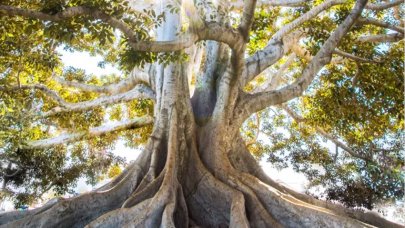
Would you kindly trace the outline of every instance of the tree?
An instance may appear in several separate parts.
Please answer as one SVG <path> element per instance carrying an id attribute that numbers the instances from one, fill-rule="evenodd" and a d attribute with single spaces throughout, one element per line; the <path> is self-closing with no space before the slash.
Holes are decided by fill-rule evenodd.
<path id="1" fill-rule="evenodd" d="M 161 2 L 151 6 L 144 2 L 129 3 L 125 1 L 65 1 L 5 1 L 0 6 L 2 37 L 1 79 L 3 127 L 2 142 L 3 182 L 17 185 L 40 170 L 44 173 L 34 178 L 41 193 L 44 186 L 61 186 L 64 191 L 81 172 L 92 171 L 90 178 L 106 172 L 115 157 L 104 163 L 106 158 L 100 151 L 105 151 L 119 139 L 126 139 L 131 147 L 148 138 L 140 157 L 109 183 L 96 190 L 73 198 L 52 200 L 40 208 L 28 211 L 18 211 L 0 214 L 0 223 L 8 227 L 115 227 L 128 226 L 151 227 L 225 226 L 238 227 L 302 227 L 375 226 L 402 227 L 373 213 L 351 209 L 295 192 L 274 181 L 265 175 L 252 154 L 259 156 L 267 152 L 274 161 L 281 161 L 278 152 L 291 145 L 291 162 L 312 178 L 313 183 L 331 183 L 341 187 L 356 182 L 356 178 L 348 178 L 351 172 L 377 174 L 382 167 L 390 171 L 383 178 L 398 180 L 387 191 L 378 175 L 370 176 L 365 189 L 384 189 L 384 194 L 396 199 L 402 195 L 397 185 L 403 183 L 401 147 L 395 137 L 402 130 L 403 120 L 402 108 L 403 68 L 403 29 L 400 24 L 402 1 L 312 1 L 299 0 L 226 2 L 186 1 Z M 100 78 L 76 69 L 65 69 L 58 59 L 57 49 L 62 46 L 105 56 L 105 63 L 116 63 L 127 75 L 111 75 Z M 334 162 L 332 155 L 319 146 L 315 132 L 331 141 L 346 152 L 343 157 L 336 153 Z M 295 122 L 283 121 L 279 114 L 268 114 L 270 105 L 284 110 Z M 289 139 L 280 138 L 273 126 L 287 126 L 291 133 Z M 329 198 L 354 203 L 341 198 L 351 191 L 329 193 Z M 260 132 L 269 134 L 270 142 L 257 143 Z M 313 164 L 322 164 L 326 175 L 314 173 Z M 250 123 L 254 119 L 265 122 L 264 127 Z M 115 121 L 110 124 L 103 124 L 105 117 Z M 43 179 L 45 174 L 60 170 L 54 175 Z M 59 183 L 43 183 L 49 177 Z M 57 162 L 69 158 L 71 163 Z M 384 76 L 384 83 L 376 79 Z"/>

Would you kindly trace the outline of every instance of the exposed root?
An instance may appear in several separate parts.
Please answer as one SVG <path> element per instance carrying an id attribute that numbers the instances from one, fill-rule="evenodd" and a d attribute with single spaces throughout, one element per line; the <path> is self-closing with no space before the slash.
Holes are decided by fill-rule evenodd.
<path id="1" fill-rule="evenodd" d="M 41 207 L 30 210 L 18 211 L 14 211 L 2 213 L 0 215 L 0 225 L 6 224 L 13 221 L 21 219 L 24 217 L 26 217 L 36 215 L 41 213 L 47 210 L 52 207 L 58 202 L 62 199 L 60 198 L 55 198 L 49 201 Z"/>
<path id="2" fill-rule="evenodd" d="M 387 220 L 377 213 L 369 211 L 364 211 L 347 208 L 341 205 L 328 202 L 316 199 L 308 195 L 301 193 L 295 191 L 273 180 L 269 177 L 262 171 L 260 172 L 256 172 L 256 176 L 264 183 L 273 187 L 286 195 L 290 195 L 296 198 L 309 204 L 324 208 L 331 210 L 336 214 L 343 216 L 347 216 L 372 225 L 379 227 L 384 227 L 403 228 L 404 226 L 391 221 Z"/>
<path id="3" fill-rule="evenodd" d="M 266 184 L 267 188 L 270 186 L 278 191 L 287 197 L 293 197 L 297 200 L 305 202 L 307 204 L 332 211 L 333 214 L 345 217 L 350 217 L 365 223 L 380 227 L 392 227 L 399 228 L 404 226 L 385 219 L 377 213 L 373 212 L 365 212 L 358 210 L 350 209 L 338 204 L 336 204 L 316 199 L 308 195 L 301 193 L 295 191 L 273 180 L 265 173 L 257 162 L 247 150 L 243 141 L 239 136 L 234 142 L 232 155 L 230 159 L 234 167 L 238 170 L 258 178 L 255 182 L 262 182 L 260 185 Z"/>
<path id="4" fill-rule="evenodd" d="M 103 215 L 89 224 L 87 227 L 124 227 L 128 226 L 137 227 L 176 227 L 174 226 L 188 227 L 188 216 L 183 219 L 177 215 L 179 220 L 174 220 L 176 210 L 180 210 L 185 215 L 187 215 L 187 208 L 184 200 L 181 186 L 177 178 L 179 164 L 180 150 L 179 149 L 176 118 L 176 113 L 174 112 L 169 132 L 166 163 L 163 170 L 158 177 L 151 181 L 143 181 L 142 183 L 129 199 L 125 201 L 122 208 L 115 210 Z M 152 156 L 151 167 L 146 178 L 154 177 L 154 162 L 159 158 Z M 160 150 L 154 150 L 154 154 Z"/>
<path id="5" fill-rule="evenodd" d="M 59 201 L 48 204 L 40 208 L 30 211 L 22 216 L 16 217 L 12 220 L 3 219 L 8 213 L 4 214 L 1 220 L 4 225 L 0 227 L 82 227 L 105 212 L 112 210 L 121 206 L 122 202 L 131 194 L 140 181 L 144 168 L 140 162 L 150 157 L 146 151 L 134 164 L 130 165 L 128 172 L 125 172 L 123 176 L 118 178 L 119 180 L 113 188 L 103 191 L 93 191 L 73 198 L 65 199 L 60 199 Z"/>
<path id="6" fill-rule="evenodd" d="M 150 151 L 152 151 L 148 172 L 146 174 L 143 178 L 138 188 L 142 189 L 144 188 L 156 178 L 163 168 L 166 158 L 166 144 L 165 146 L 163 142 L 164 140 L 164 135 L 162 131 L 158 128 L 155 128 L 150 138 L 151 139 L 148 145 L 150 147 Z"/>
<path id="7" fill-rule="evenodd" d="M 264 204 L 266 208 L 275 218 L 278 221 L 285 227 L 338 227 L 370 227 L 370 226 L 359 221 L 348 217 L 343 217 L 328 209 L 312 205 L 297 199 L 289 195 L 284 194 L 273 188 L 266 185 L 255 178 L 246 174 L 241 174 L 240 178 L 243 183 L 253 189 L 256 194 Z"/>
<path id="8" fill-rule="evenodd" d="M 286 196 L 291 196 L 298 200 L 317 207 L 333 211 L 333 214 L 345 217 L 350 217 L 365 223 L 380 227 L 394 227 L 399 228 L 403 226 L 385 219 L 377 213 L 373 212 L 365 212 L 358 210 L 350 209 L 338 204 L 334 204 L 330 202 L 319 200 L 305 194 L 297 192 L 273 180 L 265 173 L 260 166 L 247 149 L 242 138 L 238 135 L 234 141 L 232 147 L 233 148 L 229 158 L 235 168 L 243 173 L 248 174 L 254 177 L 258 178 L 259 182 L 263 182 L 260 185 L 266 184 L 267 188 L 270 186 Z"/>
<path id="9" fill-rule="evenodd" d="M 247 186 L 240 181 L 237 176 L 232 173 L 227 174 L 222 176 L 222 180 L 233 188 L 238 190 L 243 193 L 247 202 L 247 209 L 250 216 L 249 220 L 253 227 L 259 227 L 282 227 L 281 226 L 266 209 L 253 191 Z"/>
<path id="10" fill-rule="evenodd" d="M 138 187 L 138 189 L 123 203 L 122 208 L 128 208 L 133 206 L 139 203 L 143 200 L 146 199 L 151 198 L 155 195 L 162 183 L 164 176 L 164 172 L 162 172 L 159 176 L 148 185 L 146 187 L 142 188 Z"/>
<path id="11" fill-rule="evenodd" d="M 231 207 L 230 226 L 230 227 L 235 228 L 246 228 L 250 227 L 249 222 L 246 215 L 245 205 L 245 201 L 242 193 L 238 193 L 233 196 L 232 204 Z"/>
<path id="12" fill-rule="evenodd" d="M 231 223 L 233 227 L 248 227 L 248 220 L 246 216 L 244 199 L 242 194 L 236 190 L 231 188 L 213 176 L 205 167 L 202 163 L 198 154 L 195 141 L 186 141 L 191 143 L 188 145 L 190 160 L 194 162 L 188 165 L 188 174 L 183 187 L 187 204 L 190 221 L 190 225 L 193 227 L 228 227 Z"/>

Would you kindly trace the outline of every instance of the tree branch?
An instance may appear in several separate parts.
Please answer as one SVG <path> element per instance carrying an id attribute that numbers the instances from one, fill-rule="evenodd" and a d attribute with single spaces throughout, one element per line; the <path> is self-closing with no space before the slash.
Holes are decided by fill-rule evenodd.
<path id="1" fill-rule="evenodd" d="M 359 18 L 357 24 L 369 24 L 374 25 L 385 28 L 404 34 L 404 29 L 400 27 L 381 21 L 371 18 Z"/>
<path id="2" fill-rule="evenodd" d="M 281 41 L 286 35 L 307 21 L 313 18 L 325 10 L 335 5 L 342 4 L 346 2 L 345 0 L 329 0 L 315 7 L 298 18 L 288 24 L 284 26 L 273 35 L 268 44 L 264 49 L 257 52 L 246 60 L 246 64 L 245 69 L 242 75 L 241 85 L 244 86 L 255 77 L 267 68 L 272 65 L 276 62 L 282 57 L 285 52 L 283 49 L 283 45 Z"/>
<path id="3" fill-rule="evenodd" d="M 302 47 L 295 43 L 296 44 L 291 45 L 290 50 L 297 55 L 297 56 L 302 58 L 309 62 L 312 61 L 312 60 L 314 56 L 311 55 L 309 51 L 306 50 Z M 340 56 L 337 58 L 332 58 L 330 62 L 332 64 L 340 64 L 345 60 Z"/>
<path id="4" fill-rule="evenodd" d="M 225 43 L 226 44 L 232 49 L 237 51 L 238 52 L 244 45 L 244 39 L 240 31 L 231 27 L 224 26 L 218 23 L 214 22 L 207 22 L 204 28 L 196 30 L 196 32 L 200 38 L 200 40 L 213 40 L 219 42 Z"/>
<path id="5" fill-rule="evenodd" d="M 324 130 L 317 126 L 315 127 L 314 127 L 317 133 L 323 136 L 347 152 L 352 156 L 363 160 L 370 160 L 370 159 L 357 153 L 340 141 L 334 136 L 329 134 Z M 286 105 L 283 104 L 278 106 L 283 109 L 287 114 L 297 122 L 300 123 L 305 123 L 305 119 L 297 114 Z"/>
<path id="6" fill-rule="evenodd" d="M 403 0 L 396 0 L 391 2 L 379 4 L 368 3 L 365 8 L 367 9 L 374 10 L 382 10 L 390 8 L 401 4 L 402 2 L 403 4 Z"/>
<path id="7" fill-rule="evenodd" d="M 246 0 L 244 1 L 243 14 L 241 20 L 241 22 L 239 26 L 239 30 L 241 31 L 244 38 L 247 43 L 249 39 L 249 32 L 251 28 L 253 22 L 254 14 L 256 6 L 256 0 Z"/>
<path id="8" fill-rule="evenodd" d="M 138 84 L 143 83 L 149 85 L 152 83 L 149 80 L 149 75 L 143 72 L 136 72 L 134 69 L 127 78 L 117 83 L 108 85 L 101 86 L 93 85 L 82 83 L 71 81 L 64 80 L 63 78 L 57 77 L 53 77 L 55 81 L 65 86 L 72 87 L 88 92 L 102 93 L 105 94 L 114 95 L 125 92 L 133 88 Z"/>
<path id="9" fill-rule="evenodd" d="M 404 39 L 404 34 L 396 33 L 392 34 L 388 34 L 376 35 L 362 36 L 358 38 L 358 41 L 363 42 L 372 42 L 376 43 L 383 42 L 397 42 L 403 39 Z"/>
<path id="10" fill-rule="evenodd" d="M 275 7 L 273 6 L 290 7 L 298 7 L 304 5 L 304 3 L 308 0 L 274 0 L 264 1 L 262 0 L 257 2 L 257 6 L 262 7 Z M 234 2 L 230 2 L 231 6 L 234 8 L 239 9 L 243 7 L 244 7 L 244 3 L 239 2 L 241 1 L 238 1 Z"/>
<path id="11" fill-rule="evenodd" d="M 312 19 L 318 15 L 320 13 L 332 7 L 333 6 L 346 3 L 346 1 L 344 0 L 328 0 L 317 6 L 313 8 L 293 21 L 284 26 L 273 35 L 271 39 L 276 40 L 281 40 L 284 36 L 292 31 L 304 23 Z"/>
<path id="12" fill-rule="evenodd" d="M 322 67 L 331 61 L 332 54 L 340 40 L 346 35 L 361 13 L 367 1 L 368 0 L 358 0 L 352 11 L 346 18 L 343 23 L 341 23 L 331 36 L 325 42 L 321 49 L 303 71 L 302 76 L 293 83 L 280 89 L 271 91 L 253 94 L 246 94 L 242 97 L 241 97 L 238 105 L 238 109 L 242 109 L 235 112 L 240 114 L 241 118 L 246 119 L 251 114 L 272 105 L 280 104 L 302 95 L 302 93 L 306 90 Z"/>
<path id="13" fill-rule="evenodd" d="M 362 58 L 346 52 L 342 51 L 338 49 L 335 49 L 333 52 L 333 53 L 347 58 L 358 62 L 371 63 L 381 63 L 381 61 L 370 59 Z"/>
<path id="14" fill-rule="evenodd" d="M 195 43 L 200 40 L 204 40 L 203 38 L 199 39 L 199 37 L 193 33 L 187 32 L 183 35 L 180 35 L 176 40 L 168 41 L 129 41 L 129 44 L 133 50 L 139 51 L 152 52 L 167 52 L 183 50 L 184 49 L 190 47 Z"/>
<path id="15" fill-rule="evenodd" d="M 110 124 L 97 127 L 91 128 L 87 131 L 78 132 L 74 133 L 70 133 L 62 134 L 56 137 L 40 140 L 26 142 L 22 147 L 24 149 L 43 149 L 53 147 L 57 145 L 79 141 L 85 138 L 92 138 L 105 135 L 109 133 L 130 129 L 133 129 L 143 127 L 149 125 L 153 123 L 153 118 L 149 116 L 144 116 L 133 119 L 117 122 Z"/>
<path id="16" fill-rule="evenodd" d="M 46 117 L 52 116 L 59 113 L 73 111 L 81 111 L 90 109 L 96 107 L 113 104 L 121 102 L 127 102 L 136 99 L 154 99 L 154 94 L 152 90 L 148 87 L 139 83 L 136 87 L 131 90 L 126 92 L 110 96 L 101 97 L 94 100 L 87 101 L 75 103 L 66 103 L 64 107 L 56 107 L 44 113 L 41 117 L 45 118 Z"/>
<path id="17" fill-rule="evenodd" d="M 297 6 L 301 6 L 307 1 L 305 0 L 269 0 L 271 1 L 266 1 L 268 2 L 264 4 L 267 4 L 271 6 L 291 6 L 289 7 Z"/>

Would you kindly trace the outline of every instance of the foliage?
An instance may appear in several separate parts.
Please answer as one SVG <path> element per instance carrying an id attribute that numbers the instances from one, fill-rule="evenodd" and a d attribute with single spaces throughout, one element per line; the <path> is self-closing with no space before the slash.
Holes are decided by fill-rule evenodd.
<path id="1" fill-rule="evenodd" d="M 392 43 L 372 43 L 355 41 L 362 34 L 387 34 L 387 29 L 374 26 L 360 24 L 355 26 L 339 45 L 339 49 L 371 61 L 361 62 L 345 59 L 329 65 L 324 68 L 304 96 L 286 104 L 303 119 L 295 120 L 280 108 L 272 108 L 261 111 L 259 125 L 256 114 L 249 118 L 241 129 L 247 142 L 249 150 L 259 159 L 264 158 L 280 169 L 290 167 L 297 171 L 305 174 L 309 181 L 308 193 L 325 199 L 339 201 L 350 207 L 365 207 L 370 209 L 382 202 L 402 200 L 404 196 L 405 175 L 404 166 L 404 114 L 403 110 L 404 100 L 403 92 L 404 84 L 403 72 L 404 68 L 404 42 Z M 309 35 L 300 41 L 305 44 L 305 52 L 314 55 L 336 27 L 348 13 L 350 8 L 341 6 L 330 8 L 329 13 L 309 21 L 300 29 Z M 290 82 L 299 76 L 308 61 L 299 55 L 285 72 L 284 81 Z M 272 26 L 263 30 L 254 31 L 250 43 L 251 52 L 261 48 L 266 40 L 265 35 L 260 38 L 259 34 L 272 31 Z M 357 157 L 339 147 L 319 133 L 319 128 L 352 149 Z M 291 21 L 311 9 L 305 6 L 288 10 L 289 16 L 285 17 L 285 22 Z M 392 14 L 365 11 L 364 17 L 370 17 L 393 23 Z M 261 75 L 244 89 L 249 90 L 263 83 L 263 79 L 268 75 Z M 286 61 L 282 59 L 269 70 L 267 74 L 274 74 Z M 254 25 L 259 27 L 261 21 L 257 20 Z M 259 19 L 263 11 L 257 11 Z"/>
<path id="2" fill-rule="evenodd" d="M 94 184 L 107 173 L 111 174 L 110 166 L 124 165 L 126 160 L 111 153 L 117 140 L 122 140 L 135 147 L 145 142 L 151 130 L 150 126 L 117 134 L 111 134 L 98 138 L 45 149 L 21 149 L 26 141 L 45 139 L 64 132 L 68 133 L 78 130 L 83 130 L 102 125 L 107 115 L 112 120 L 121 120 L 120 116 L 126 115 L 131 117 L 153 112 L 150 101 L 142 101 L 130 102 L 124 112 L 113 107 L 100 107 L 86 111 L 61 113 L 45 119 L 37 117 L 57 106 L 56 102 L 39 90 L 31 89 L 0 90 L 0 179 L 3 183 L 2 199 L 12 198 L 16 207 L 32 203 L 47 191 L 52 190 L 58 195 L 62 195 L 73 190 L 79 177 L 85 177 L 90 184 Z M 60 51 L 86 51 L 94 55 L 101 55 L 105 59 L 100 65 L 115 64 L 126 73 L 135 66 L 154 61 L 154 53 L 133 53 L 128 50 L 127 40 L 122 38 L 108 25 L 98 20 L 88 20 L 83 17 L 77 17 L 61 22 L 47 22 L 19 17 L 10 17 L 0 14 L 0 83 L 2 88 L 10 88 L 26 85 L 42 84 L 55 91 L 66 101 L 72 103 L 94 99 L 98 94 L 78 91 L 58 84 L 52 80 L 52 76 L 95 85 L 101 85 L 117 82 L 128 75 L 89 75 L 83 70 L 64 66 L 60 59 Z M 69 7 L 82 6 L 97 8 L 108 14 L 127 22 L 139 35 L 136 39 L 150 40 L 148 30 L 164 19 L 164 15 L 150 16 L 130 10 L 127 1 L 65 1 L 53 0 L 51 1 L 10 1 L 1 3 L 55 14 Z M 136 23 L 129 23 L 133 18 L 137 18 Z"/>

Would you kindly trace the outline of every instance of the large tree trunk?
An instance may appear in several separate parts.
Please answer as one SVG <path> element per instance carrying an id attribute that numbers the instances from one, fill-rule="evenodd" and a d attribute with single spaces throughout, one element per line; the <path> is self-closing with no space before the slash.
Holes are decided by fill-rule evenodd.
<path id="1" fill-rule="evenodd" d="M 327 203 L 293 191 L 275 182 L 265 175 L 260 167 L 248 151 L 239 133 L 240 123 L 232 120 L 232 101 L 219 100 L 228 98 L 218 96 L 217 91 L 221 88 L 215 83 L 225 79 L 226 71 L 224 66 L 230 61 L 224 45 L 213 42 L 207 42 L 206 63 L 200 80 L 192 98 L 189 98 L 188 71 L 190 69 L 187 63 L 164 65 L 157 65 L 155 69 L 155 88 L 156 96 L 153 132 L 141 156 L 122 173 L 110 183 L 94 191 L 72 198 L 55 200 L 35 210 L 0 214 L 0 227 L 232 227 L 369 227 L 373 226 L 392 227 L 401 227 L 374 214 L 353 211 L 340 206 Z M 169 40 L 176 36 L 179 16 L 170 14 L 158 36 L 162 40 Z M 217 103 L 227 103 L 226 108 Z"/>

